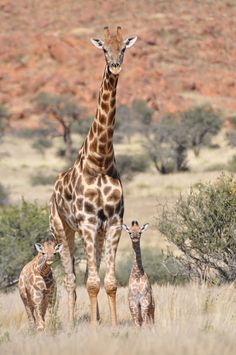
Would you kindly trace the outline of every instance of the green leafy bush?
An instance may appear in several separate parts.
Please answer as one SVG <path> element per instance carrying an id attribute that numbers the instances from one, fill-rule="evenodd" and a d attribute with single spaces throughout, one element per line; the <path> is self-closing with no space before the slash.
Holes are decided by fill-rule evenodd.
<path id="1" fill-rule="evenodd" d="M 31 182 L 32 186 L 45 185 L 54 185 L 56 178 L 54 175 L 45 175 L 41 173 L 37 173 L 39 174 L 33 175 L 31 177 Z"/>
<path id="2" fill-rule="evenodd" d="M 148 159 L 146 155 L 135 155 L 133 156 L 120 154 L 116 156 L 117 167 L 119 172 L 119 173 L 123 179 L 131 180 L 133 178 L 135 174 L 146 171 L 149 165 L 149 163 Z"/>
<path id="3" fill-rule="evenodd" d="M 32 258 L 34 249 L 34 243 L 44 241 L 48 235 L 48 212 L 47 208 L 36 205 L 38 204 L 23 202 L 17 206 L 9 206 L 0 209 L 0 288 L 8 286 L 14 283 L 14 281 L 18 279 L 19 274 L 24 265 Z"/>
<path id="4" fill-rule="evenodd" d="M 148 276 L 150 281 L 152 284 L 157 283 L 161 285 L 169 283 L 174 284 L 180 284 L 186 282 L 188 278 L 185 271 L 184 273 L 184 268 L 178 260 L 173 256 L 166 256 L 162 254 L 157 253 L 156 251 L 149 248 L 142 248 L 142 261 L 144 269 Z M 121 259 L 123 260 L 117 263 L 116 272 L 117 281 L 119 286 L 127 286 L 128 284 L 130 274 L 132 267 L 132 254 Z"/>
<path id="5" fill-rule="evenodd" d="M 182 251 L 183 255 L 180 259 L 181 263 L 186 266 L 190 274 L 204 281 L 219 282 L 230 282 L 236 279 L 236 181 L 230 176 L 222 175 L 215 183 L 199 184 L 193 188 L 187 196 L 180 196 L 180 197 L 173 208 L 164 208 L 158 222 L 158 229 L 166 236 L 169 241 L 173 243 Z"/>
<path id="6" fill-rule="evenodd" d="M 230 161 L 228 163 L 228 170 L 232 172 L 236 172 L 236 155 L 234 155 Z"/>
<path id="7" fill-rule="evenodd" d="M 211 106 L 198 106 L 200 107 L 195 107 L 181 114 L 181 119 L 184 131 L 188 140 L 189 147 L 193 150 L 195 155 L 198 156 L 200 152 L 201 146 L 209 144 L 210 138 L 218 133 L 222 126 L 223 122 L 219 114 L 213 110 Z"/>
<path id="8" fill-rule="evenodd" d="M 42 154 L 44 154 L 45 150 L 52 147 L 52 141 L 46 138 L 38 138 L 32 145 L 33 148 Z"/>
<path id="9" fill-rule="evenodd" d="M 164 175 L 169 173 L 188 170 L 187 161 L 187 151 L 188 143 L 186 133 L 182 124 L 175 115 L 166 115 L 168 116 L 163 116 L 159 122 L 153 123 L 149 126 L 149 130 L 146 134 L 146 140 L 145 147 L 157 171 Z"/>
<path id="10" fill-rule="evenodd" d="M 9 200 L 9 194 L 7 189 L 0 183 L 0 206 L 4 206 L 4 205 L 8 204 Z"/>

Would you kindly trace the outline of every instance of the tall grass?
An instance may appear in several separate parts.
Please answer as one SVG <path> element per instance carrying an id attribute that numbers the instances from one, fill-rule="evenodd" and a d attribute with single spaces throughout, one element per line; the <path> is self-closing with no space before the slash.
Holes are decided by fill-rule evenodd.
<path id="1" fill-rule="evenodd" d="M 127 288 L 119 288 L 117 297 L 119 325 L 114 328 L 110 327 L 108 306 L 106 296 L 103 288 L 99 294 L 99 301 L 102 324 L 95 329 L 91 327 L 88 320 L 89 316 L 89 303 L 87 293 L 84 287 L 78 288 L 77 317 L 78 321 L 74 330 L 70 332 L 66 322 L 66 292 L 60 288 L 60 301 L 58 313 L 63 328 L 52 334 L 49 330 L 43 334 L 29 335 L 27 321 L 22 304 L 16 291 L 12 294 L 0 295 L 0 330 L 2 341 L 0 348 L 0 354 L 48 355 L 69 354 L 120 354 L 124 355 L 149 354 L 173 354 L 177 355 L 188 354 L 226 355 L 235 354 L 236 342 L 236 293 L 233 285 L 209 288 L 205 286 L 189 285 L 184 287 L 178 286 L 154 286 L 153 288 L 156 305 L 156 322 L 153 328 L 140 330 L 133 327 L 130 318 L 127 302 Z"/>

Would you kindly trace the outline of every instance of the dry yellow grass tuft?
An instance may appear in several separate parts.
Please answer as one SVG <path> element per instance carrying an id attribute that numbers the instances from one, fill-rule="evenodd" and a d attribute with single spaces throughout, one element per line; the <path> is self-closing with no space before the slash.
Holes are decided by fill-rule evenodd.
<path id="1" fill-rule="evenodd" d="M 62 328 L 53 335 L 49 332 L 33 335 L 28 333 L 28 327 L 24 310 L 17 292 L 0 296 L 0 306 L 1 310 L 0 321 L 1 342 L 0 349 L 1 354 L 47 355 L 70 354 L 120 354 L 124 355 L 149 354 L 173 354 L 177 355 L 188 354 L 226 355 L 235 354 L 236 340 L 236 293 L 233 285 L 209 288 L 192 284 L 184 287 L 164 286 L 154 286 L 153 290 L 156 303 L 156 323 L 153 328 L 141 330 L 134 328 L 131 322 L 127 302 L 127 288 L 118 288 L 118 307 L 119 325 L 115 328 L 110 328 L 108 304 L 104 290 L 100 290 L 99 301 L 102 318 L 102 324 L 95 329 L 91 327 L 88 321 L 89 315 L 88 298 L 86 290 L 82 287 L 78 289 L 78 323 L 74 331 L 68 331 L 66 321 L 66 294 L 64 289 L 59 289 L 60 299 L 58 315 Z"/>

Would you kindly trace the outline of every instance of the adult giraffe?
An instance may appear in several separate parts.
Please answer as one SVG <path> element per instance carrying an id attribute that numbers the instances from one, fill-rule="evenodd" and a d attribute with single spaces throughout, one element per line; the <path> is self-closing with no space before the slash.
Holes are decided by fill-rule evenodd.
<path id="1" fill-rule="evenodd" d="M 65 284 L 68 294 L 69 320 L 72 325 L 74 324 L 74 312 L 76 297 L 76 291 L 74 260 L 74 237 L 76 230 L 80 233 L 84 242 L 87 259 L 87 266 L 86 285 L 90 300 L 91 308 L 91 322 L 96 323 L 98 315 L 97 297 L 100 287 L 100 279 L 98 273 L 100 265 L 102 249 L 105 239 L 105 251 L 106 273 L 104 281 L 104 286 L 108 297 L 112 324 L 116 325 L 117 321 L 116 308 L 116 293 L 117 287 L 115 275 L 115 260 L 117 248 L 121 233 L 124 208 L 122 187 L 114 156 L 113 144 L 112 140 L 115 124 L 116 88 L 125 50 L 134 44 L 138 37 L 133 37 L 123 40 L 121 32 L 121 27 L 117 27 L 116 35 L 112 35 L 106 26 L 104 41 L 97 39 L 91 39 L 92 43 L 98 48 L 103 50 L 106 64 L 98 100 L 96 115 L 85 140 L 79 152 L 78 158 L 70 169 L 57 178 L 50 203 L 50 228 L 57 241 L 62 242 L 64 247 L 61 254 L 62 263 L 65 270 Z"/>

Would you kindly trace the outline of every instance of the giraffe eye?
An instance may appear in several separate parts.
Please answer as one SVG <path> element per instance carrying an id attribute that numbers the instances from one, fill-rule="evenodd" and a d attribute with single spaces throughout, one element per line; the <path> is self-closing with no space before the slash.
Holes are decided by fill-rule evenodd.
<path id="1" fill-rule="evenodd" d="M 45 252 L 42 252 L 42 255 L 45 255 Z"/>

